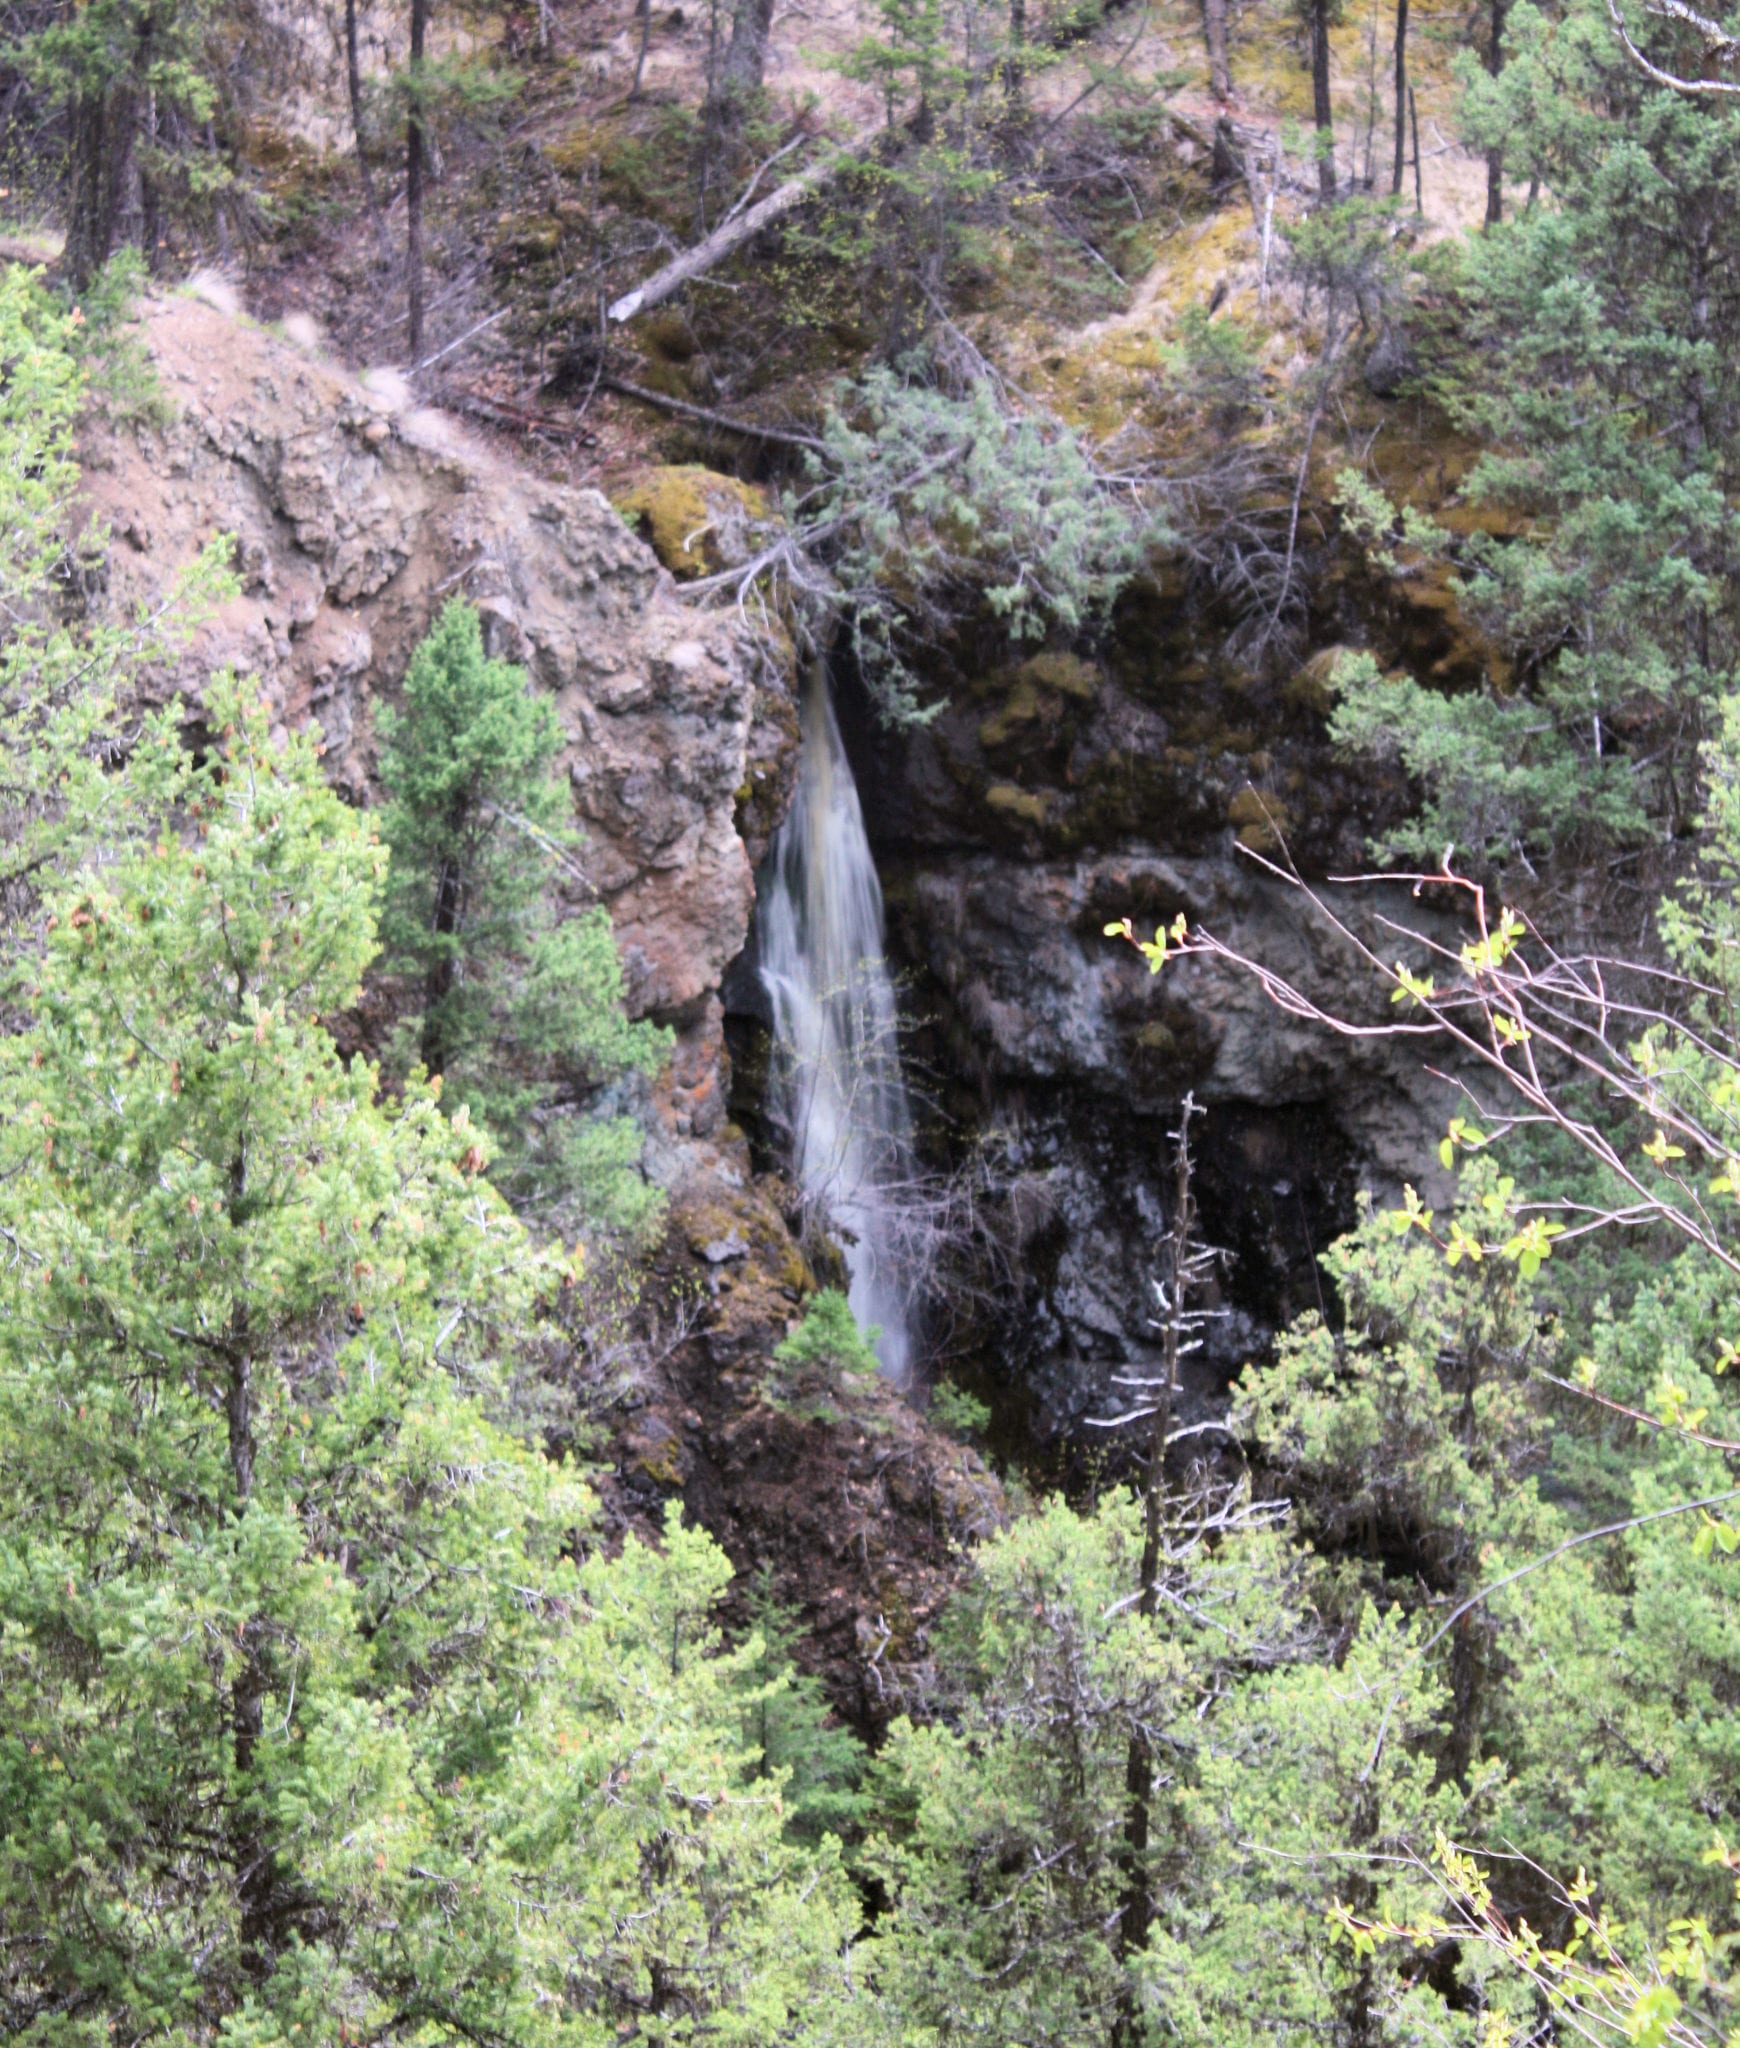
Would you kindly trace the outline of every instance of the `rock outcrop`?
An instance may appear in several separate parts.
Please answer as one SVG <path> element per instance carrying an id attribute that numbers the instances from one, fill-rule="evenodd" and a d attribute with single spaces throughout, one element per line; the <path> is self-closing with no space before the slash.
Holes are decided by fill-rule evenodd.
<path id="1" fill-rule="evenodd" d="M 155 608 L 207 539 L 232 534 L 242 591 L 202 624 L 158 685 L 197 700 L 207 673 L 226 664 L 256 675 L 286 726 L 319 720 L 336 780 L 360 798 L 371 785 L 375 703 L 392 700 L 412 649 L 446 595 L 463 592 L 482 611 L 491 650 L 521 663 L 558 704 L 569 736 L 584 889 L 611 907 L 635 1011 L 700 1024 L 726 964 L 741 948 L 753 897 L 750 858 L 733 822 L 760 695 L 785 696 L 786 685 L 724 617 L 702 615 L 676 601 L 670 577 L 598 492 L 557 486 L 502 458 L 445 414 L 412 408 L 398 379 L 360 380 L 193 295 L 147 301 L 141 323 L 171 414 L 166 424 L 89 433 L 82 454 L 90 510 L 109 525 L 111 599 Z M 706 1088 L 701 1127 L 722 1119 L 718 1088 Z"/>
<path id="2" fill-rule="evenodd" d="M 1315 875 L 1362 868 L 1364 840 L 1406 805 L 1405 786 L 1339 759 L 1325 732 L 1324 656 L 1289 677 L 1258 677 L 1224 658 L 1212 622 L 1158 586 L 1133 597 L 1102 660 L 1049 651 L 998 671 L 949 678 L 949 703 L 928 727 L 898 742 L 860 718 L 852 737 L 883 798 L 873 818 L 895 949 L 913 977 L 930 1065 L 947 1076 L 982 1198 L 1003 1217 L 1002 1306 L 981 1343 L 990 1372 L 1026 1400 L 1032 1434 L 1055 1441 L 1121 1406 L 1111 1375 L 1158 1356 L 1153 1285 L 1171 1186 L 1168 1137 L 1187 1089 L 1207 1113 L 1196 1142 L 1204 1235 L 1230 1253 L 1218 1319 L 1189 1370 L 1194 1415 L 1211 1413 L 1233 1372 L 1262 1353 L 1277 1327 L 1323 1299 L 1316 1254 L 1353 1222 L 1361 1189 L 1386 1197 L 1410 1180 L 1439 1195 L 1434 1149 L 1455 1096 L 1409 1043 L 1338 1036 L 1271 1003 L 1253 977 L 1206 958 L 1174 962 L 1156 980 L 1133 949 L 1103 930 L 1128 915 L 1147 934 L 1181 913 L 1336 1011 L 1382 1027 L 1395 1015 L 1354 951 L 1251 855 L 1286 855 Z M 1419 924 L 1423 907 L 1400 887 L 1344 892 L 1340 908 L 1389 959 L 1398 947 L 1379 921 Z"/>

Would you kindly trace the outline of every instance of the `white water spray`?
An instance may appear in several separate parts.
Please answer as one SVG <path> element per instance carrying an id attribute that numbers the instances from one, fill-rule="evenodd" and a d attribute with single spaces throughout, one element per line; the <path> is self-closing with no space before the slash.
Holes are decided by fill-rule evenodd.
<path id="1" fill-rule="evenodd" d="M 844 1240 L 851 1307 L 860 1325 L 880 1325 L 879 1358 L 893 1379 L 905 1381 L 911 1361 L 912 1331 L 899 1254 L 902 1198 L 912 1191 L 911 1111 L 899 1063 L 894 995 L 883 954 L 883 904 L 855 785 L 831 704 L 826 671 L 816 665 L 803 702 L 799 772 L 791 811 L 776 836 L 763 877 L 759 915 L 760 970 L 773 1007 L 780 1109 L 789 1127 L 793 1169 L 807 1206 L 826 1217 Z"/>

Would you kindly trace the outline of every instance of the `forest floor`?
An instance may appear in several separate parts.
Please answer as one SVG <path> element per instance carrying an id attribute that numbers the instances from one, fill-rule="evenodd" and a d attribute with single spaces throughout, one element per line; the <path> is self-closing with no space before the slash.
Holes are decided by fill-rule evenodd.
<path id="1" fill-rule="evenodd" d="M 522 51 L 519 97 L 505 123 L 450 139 L 448 169 L 431 208 L 430 366 L 418 379 L 423 393 L 507 434 L 549 475 L 611 487 L 646 463 L 685 454 L 692 438 L 638 402 L 594 389 L 584 407 L 549 393 L 568 313 L 550 262 L 526 265 L 514 236 L 553 209 L 554 269 L 562 272 L 577 232 L 569 216 L 610 189 L 609 170 L 552 198 L 549 165 L 590 149 L 655 161 L 701 101 L 722 10 L 685 1 L 653 7 L 640 99 L 631 97 L 640 36 L 635 0 L 556 1 L 546 52 Z M 404 363 L 403 197 L 389 200 L 384 251 L 357 196 L 335 52 L 312 30 L 306 88 L 283 157 L 277 208 L 292 230 L 272 232 L 249 261 L 241 301 L 257 317 L 301 323 L 334 358 L 353 370 Z M 968 327 L 1013 363 L 1123 351 L 1162 337 L 1176 311 L 1199 297 L 1222 303 L 1257 286 L 1260 237 L 1243 189 L 1226 192 L 1211 217 L 1179 215 L 1126 274 L 1090 274 L 1096 293 L 1073 311 L 1042 274 L 1012 291 Z M 1030 83 L 1034 115 L 1042 122 L 1120 90 L 1155 93 L 1204 134 L 1221 110 L 1206 90 L 1196 0 L 1157 0 L 1143 11 L 1112 10 L 1090 37 L 1057 51 Z M 859 131 L 879 117 L 878 93 L 841 67 L 878 18 L 870 0 L 792 0 L 775 8 L 767 71 L 771 130 Z M 1408 53 L 1418 105 L 1423 211 L 1412 237 L 1432 241 L 1478 223 L 1485 204 L 1485 164 L 1454 135 L 1455 65 L 1478 39 L 1466 4 L 1415 6 Z M 1303 33 L 1234 6 L 1231 19 L 1232 116 L 1243 134 L 1278 140 L 1290 184 L 1302 193 L 1309 175 L 1310 101 Z M 1334 37 L 1338 156 L 1387 191 L 1393 149 L 1393 18 L 1378 0 L 1348 7 Z M 713 364 L 674 366 L 684 396 L 757 394 L 761 417 L 806 411 L 816 385 L 813 361 L 795 378 L 780 365 L 777 334 L 772 352 L 746 385 L 728 370 L 723 387 L 710 386 Z M 614 258 L 614 290 L 650 273 L 689 238 L 678 204 L 647 231 L 645 256 Z M 390 16 L 364 14 L 365 65 L 393 58 Z M 391 137 L 376 138 L 384 190 L 393 194 Z M 482 174 L 492 197 L 459 201 Z M 621 336 L 631 353 L 646 345 L 632 330 Z M 501 40 L 501 24 L 465 32 Z M 850 346 L 832 369 L 850 368 Z"/>

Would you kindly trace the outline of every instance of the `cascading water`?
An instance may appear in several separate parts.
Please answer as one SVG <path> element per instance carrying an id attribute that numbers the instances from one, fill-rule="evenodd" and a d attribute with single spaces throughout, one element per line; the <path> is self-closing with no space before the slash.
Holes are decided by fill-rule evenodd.
<path id="1" fill-rule="evenodd" d="M 807 1207 L 828 1219 L 844 1241 L 851 1307 L 860 1325 L 880 1325 L 877 1351 L 885 1370 L 898 1381 L 906 1379 L 911 1361 L 912 1330 L 899 1250 L 904 1198 L 912 1189 L 912 1115 L 899 1061 L 894 994 L 883 955 L 883 904 L 855 785 L 832 706 L 826 672 L 819 664 L 811 673 L 803 704 L 798 782 L 790 813 L 776 836 L 762 881 L 758 919 L 760 971 L 773 1009 L 780 1112 L 789 1129 L 792 1167 Z"/>

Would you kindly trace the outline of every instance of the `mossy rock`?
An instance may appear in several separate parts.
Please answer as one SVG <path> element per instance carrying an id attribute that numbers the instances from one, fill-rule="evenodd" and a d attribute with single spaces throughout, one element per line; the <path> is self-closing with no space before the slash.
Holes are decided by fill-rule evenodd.
<path id="1" fill-rule="evenodd" d="M 1352 651 L 1339 644 L 1319 650 L 1283 686 L 1282 694 L 1285 701 L 1298 708 L 1327 718 L 1335 703 L 1335 677 L 1342 661 Z"/>
<path id="2" fill-rule="evenodd" d="M 1094 664 L 1075 654 L 1059 651 L 1044 651 L 1030 657 L 1017 668 L 1018 687 L 1025 684 L 1083 704 L 1090 704 L 1096 700 L 1100 689 L 1100 675 Z"/>
<path id="3" fill-rule="evenodd" d="M 1047 822 L 1048 810 L 1045 798 L 1038 793 L 1023 790 L 1011 783 L 996 783 L 986 789 L 984 799 L 987 808 L 1011 822 L 1042 828 Z"/>
<path id="4" fill-rule="evenodd" d="M 614 500 L 617 511 L 647 539 L 662 564 L 681 580 L 693 580 L 732 568 L 750 559 L 767 541 L 777 524 L 763 493 L 754 486 L 695 464 L 651 469 Z"/>
<path id="5" fill-rule="evenodd" d="M 1236 828 L 1239 843 L 1256 851 L 1272 852 L 1292 830 L 1292 819 L 1286 807 L 1277 797 L 1260 793 L 1248 784 L 1233 795 L 1226 814 L 1230 825 Z"/>

